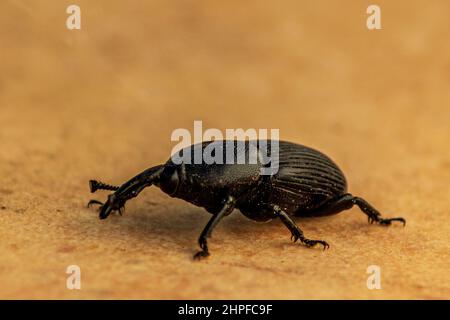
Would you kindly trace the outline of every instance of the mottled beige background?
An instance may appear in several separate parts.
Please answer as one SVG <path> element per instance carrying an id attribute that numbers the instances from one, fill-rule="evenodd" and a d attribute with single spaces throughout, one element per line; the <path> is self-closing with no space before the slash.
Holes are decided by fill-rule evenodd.
<path id="1" fill-rule="evenodd" d="M 0 298 L 179 298 L 186 299 L 239 298 L 290 299 L 345 298 L 435 298 L 450 299 L 449 251 L 450 167 L 450 34 L 448 1 L 376 1 L 382 8 L 382 31 L 368 31 L 365 25 L 367 1 L 98 1 L 2 0 L 0 10 Z M 333 217 L 297 221 L 309 237 L 328 240 L 332 248 L 325 252 L 289 243 L 289 231 L 278 221 L 258 225 L 235 212 L 217 228 L 210 243 L 212 258 L 197 264 L 190 259 L 197 249 L 197 237 L 210 216 L 203 210 L 167 196 L 155 188 L 144 191 L 138 199 L 127 204 L 126 215 L 99 221 L 95 210 L 84 208 L 90 197 L 87 182 L 91 177 L 118 184 L 149 166 L 164 162 L 173 146 L 169 136 L 175 128 L 192 128 L 194 119 L 203 120 L 205 128 L 280 128 L 282 138 L 315 147 L 331 155 L 347 174 L 351 192 L 366 198 L 387 216 L 402 215 L 409 221 L 406 227 L 385 228 L 367 224 L 367 218 L 357 208 Z M 82 8 L 82 31 L 70 31 L 65 28 L 66 6 L 75 2 Z M 82 269 L 82 290 L 66 290 L 66 266 L 77 263 Z M 382 269 L 382 290 L 369 291 L 366 286 L 366 268 L 373 263 Z M 94 195 L 102 201 L 108 193 Z"/>

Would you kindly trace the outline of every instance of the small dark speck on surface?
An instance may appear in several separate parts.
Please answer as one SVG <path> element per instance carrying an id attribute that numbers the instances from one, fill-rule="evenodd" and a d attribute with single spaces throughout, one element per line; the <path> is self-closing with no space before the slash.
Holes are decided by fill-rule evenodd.
<path id="1" fill-rule="evenodd" d="M 76 250 L 76 246 L 70 245 L 64 245 L 66 246 L 62 246 L 57 249 L 57 252 L 60 253 L 68 253 L 72 252 Z"/>
<path id="2" fill-rule="evenodd" d="M 9 195 L 14 193 L 12 190 L 8 189 L 0 188 L 0 194 Z"/>

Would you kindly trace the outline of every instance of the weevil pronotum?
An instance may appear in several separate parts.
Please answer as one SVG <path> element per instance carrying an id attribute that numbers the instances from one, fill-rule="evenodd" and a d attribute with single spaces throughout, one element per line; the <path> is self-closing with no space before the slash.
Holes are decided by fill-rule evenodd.
<path id="1" fill-rule="evenodd" d="M 212 216 L 199 237 L 199 243 L 201 250 L 194 255 L 195 260 L 209 256 L 207 241 L 216 225 L 236 208 L 247 217 L 257 221 L 267 221 L 278 217 L 290 231 L 293 242 L 299 241 L 309 247 L 319 244 L 325 249 L 329 247 L 327 241 L 307 239 L 292 217 L 316 217 L 336 214 L 357 205 L 368 217 L 370 223 L 376 222 L 381 225 L 390 225 L 393 220 L 407 224 L 403 218 L 382 218 L 380 213 L 366 201 L 347 192 L 347 183 L 343 173 L 331 159 L 322 153 L 306 146 L 284 141 L 278 141 L 278 171 L 271 175 L 262 175 L 260 169 L 265 165 L 260 162 L 241 164 L 174 163 L 173 157 L 164 164 L 149 168 L 120 186 L 109 185 L 93 180 L 89 181 L 91 192 L 98 190 L 110 190 L 115 192 L 109 195 L 105 203 L 92 199 L 87 205 L 100 204 L 100 218 L 105 219 L 113 210 L 121 213 L 126 201 L 137 196 L 145 188 L 153 184 L 172 197 L 179 198 L 206 209 Z M 259 153 L 260 141 L 246 141 L 240 150 L 231 140 L 235 153 L 243 152 L 248 159 L 251 143 L 256 144 Z M 180 151 L 180 155 L 192 152 L 196 148 L 191 146 Z M 212 142 L 202 142 L 200 148 L 203 149 Z M 225 153 L 227 143 L 223 142 L 223 152 Z M 268 139 L 266 146 L 273 142 Z"/>

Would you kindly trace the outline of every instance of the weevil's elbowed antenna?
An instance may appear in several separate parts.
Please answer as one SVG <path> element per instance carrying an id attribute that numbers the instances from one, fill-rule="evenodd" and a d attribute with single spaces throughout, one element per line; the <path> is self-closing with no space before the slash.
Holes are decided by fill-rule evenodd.
<path id="1" fill-rule="evenodd" d="M 91 193 L 95 193 L 98 190 L 108 190 L 115 191 L 119 189 L 119 187 L 117 186 L 110 185 L 103 183 L 99 181 L 94 180 L 90 180 L 89 183 L 89 185 Z"/>

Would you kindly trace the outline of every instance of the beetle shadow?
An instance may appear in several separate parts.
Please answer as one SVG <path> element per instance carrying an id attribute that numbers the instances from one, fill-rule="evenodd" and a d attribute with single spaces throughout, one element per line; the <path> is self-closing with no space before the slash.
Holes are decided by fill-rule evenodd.
<path id="1" fill-rule="evenodd" d="M 212 216 L 212 215 L 203 209 L 192 206 L 187 207 L 185 206 L 163 206 L 157 209 L 140 208 L 133 212 L 133 218 L 126 224 L 132 227 L 135 232 L 140 233 L 146 233 L 150 232 L 154 235 L 164 237 L 168 235 L 175 234 L 179 237 L 186 238 L 193 238 L 196 240 Z M 214 234 L 219 233 L 238 235 L 242 235 L 248 233 L 254 233 L 258 226 L 271 225 L 273 223 L 259 223 L 251 220 L 242 215 L 237 209 L 219 223 L 214 230 Z"/>
<path id="2" fill-rule="evenodd" d="M 119 238 L 125 234 L 132 238 L 132 242 L 146 243 L 154 245 L 169 245 L 180 253 L 190 255 L 198 248 L 197 241 L 200 234 L 212 216 L 203 209 L 183 203 L 177 204 L 165 202 L 157 203 L 144 203 L 135 205 L 126 211 L 123 218 L 117 214 L 113 214 L 105 221 L 105 225 L 88 236 L 103 241 L 106 233 Z M 279 219 L 275 219 L 268 222 L 256 222 L 244 216 L 239 210 L 235 209 L 232 213 L 220 222 L 213 232 L 213 242 L 222 239 L 271 239 L 271 246 L 280 247 L 290 244 L 290 233 Z M 324 219 L 310 218 L 294 218 L 296 222 L 307 235 L 318 237 L 323 234 L 325 229 L 334 233 L 339 233 L 340 224 L 335 225 L 335 217 L 324 217 Z M 359 222 L 355 225 L 362 226 Z"/>
<path id="3" fill-rule="evenodd" d="M 122 217 L 117 214 L 112 214 L 108 219 L 104 221 L 105 225 L 88 236 L 103 242 L 106 233 L 116 238 L 123 237 L 125 233 L 133 241 L 152 244 L 156 243 L 173 246 L 179 253 L 192 255 L 193 251 L 198 249 L 197 241 L 200 234 L 208 222 L 212 215 L 203 209 L 191 205 L 187 206 L 185 204 L 175 205 L 171 203 L 161 203 L 150 205 L 139 205 L 134 208 L 129 208 Z M 273 221 L 265 223 L 258 223 L 247 218 L 236 209 L 228 216 L 223 219 L 215 229 L 213 233 L 214 239 L 228 238 L 237 239 L 243 239 L 253 237 L 263 237 L 264 233 L 272 232 L 274 230 L 282 230 L 283 227 L 279 221 Z"/>

